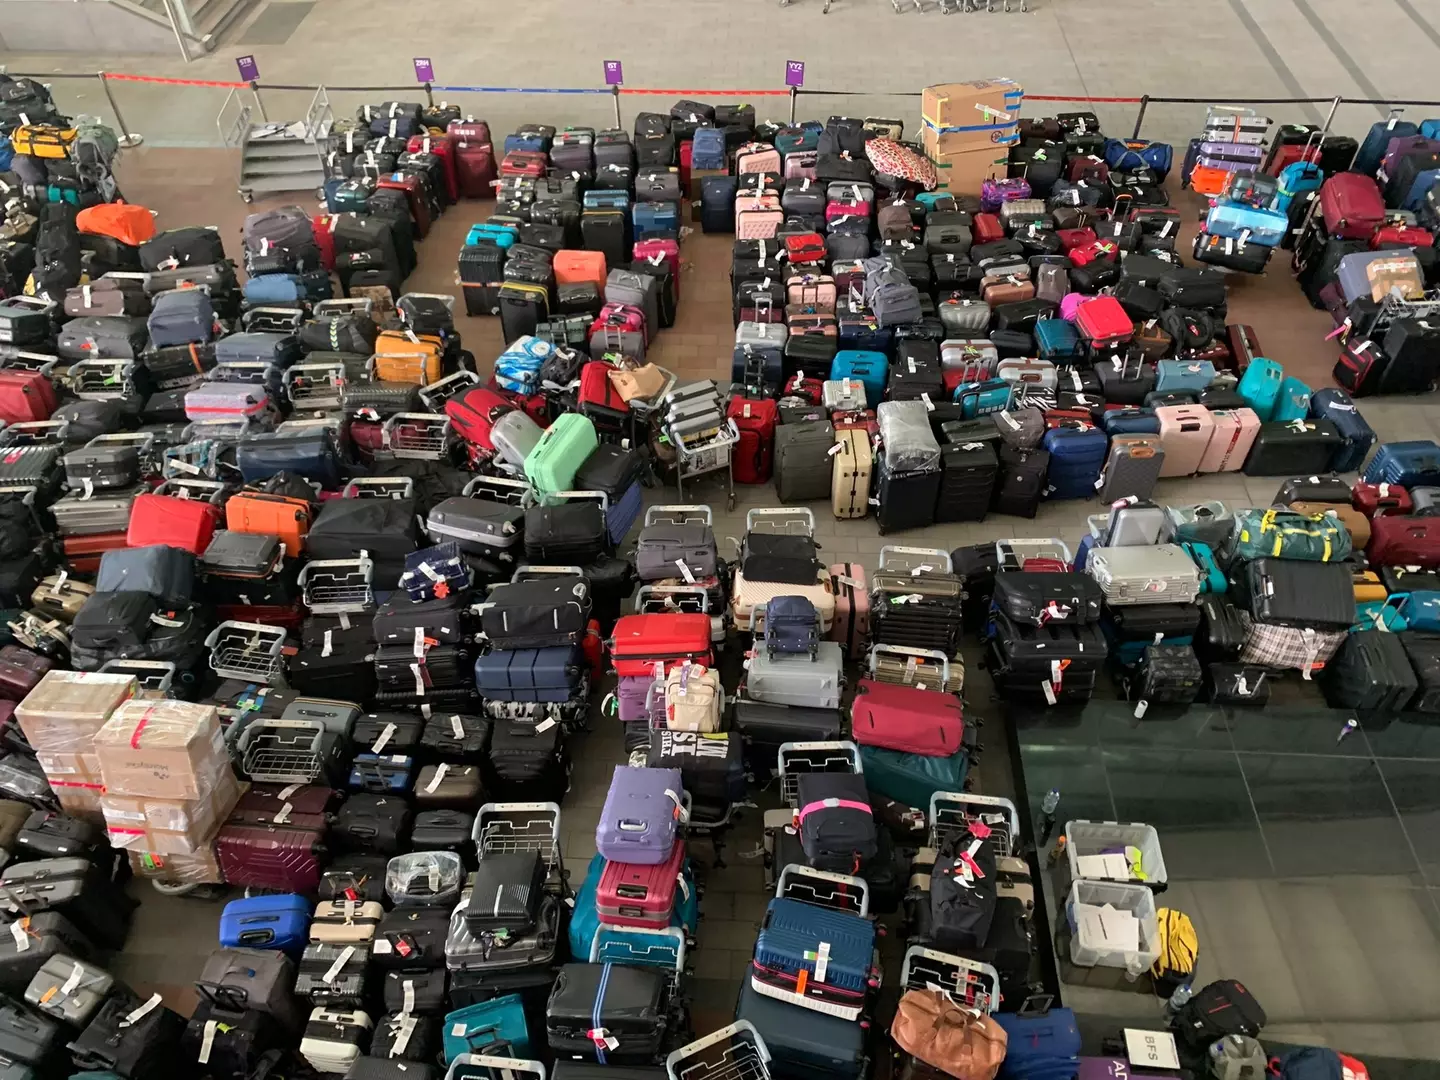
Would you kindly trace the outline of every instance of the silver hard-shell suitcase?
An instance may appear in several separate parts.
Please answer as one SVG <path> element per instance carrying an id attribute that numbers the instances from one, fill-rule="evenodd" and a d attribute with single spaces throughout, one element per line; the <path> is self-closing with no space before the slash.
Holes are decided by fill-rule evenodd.
<path id="1" fill-rule="evenodd" d="M 1199 572 L 1193 561 L 1183 548 L 1173 543 L 1112 548 L 1096 547 L 1091 552 L 1086 571 L 1097 581 L 1110 604 L 1194 603 L 1199 591 Z"/>
<path id="2" fill-rule="evenodd" d="M 83 491 L 72 492 L 53 503 L 50 509 L 57 523 L 57 530 L 61 536 L 83 536 L 126 531 L 135 497 L 148 489 L 141 485 L 128 490 L 87 496 Z"/>
<path id="3" fill-rule="evenodd" d="M 839 708 L 843 679 L 843 651 L 839 642 L 820 641 L 816 658 L 812 660 L 807 654 L 769 656 L 762 649 L 751 659 L 745 682 L 748 698 L 774 704 L 820 708 Z"/>

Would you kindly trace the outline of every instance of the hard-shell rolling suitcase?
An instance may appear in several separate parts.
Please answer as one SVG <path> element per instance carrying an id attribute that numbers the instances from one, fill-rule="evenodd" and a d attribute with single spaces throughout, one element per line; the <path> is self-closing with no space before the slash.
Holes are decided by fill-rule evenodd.
<path id="1" fill-rule="evenodd" d="M 553 1053 L 569 1058 L 593 1059 L 605 1065 L 649 1064 L 659 1052 L 666 1029 L 667 974 L 662 969 L 614 964 L 569 964 L 561 966 L 546 1008 L 547 1039 Z M 590 1037 L 589 1032 L 603 1026 L 609 1037 L 601 1042 Z"/>
<path id="2" fill-rule="evenodd" d="M 746 692 L 754 700 L 773 704 L 833 709 L 839 707 L 842 681 L 843 658 L 840 643 L 822 640 L 815 660 L 806 657 L 778 656 L 772 659 L 762 651 L 753 658 L 746 679 Z"/>
<path id="3" fill-rule="evenodd" d="M 118 890 L 103 868 L 87 859 L 66 857 L 11 864 L 0 877 L 5 908 L 11 912 L 26 913 L 52 911 L 60 913 L 91 941 L 101 948 L 118 949 L 123 945 L 135 903 Z"/>
<path id="4" fill-rule="evenodd" d="M 1319 682 L 1327 702 L 1333 707 L 1359 710 L 1370 715 L 1395 713 L 1408 706 L 1421 686 L 1402 642 L 1403 635 L 1376 629 L 1350 633 L 1338 652 L 1325 666 Z"/>
<path id="5" fill-rule="evenodd" d="M 682 780 L 679 770 L 645 769 L 617 766 L 597 828 L 596 842 L 598 850 L 610 860 L 648 865 L 664 862 L 669 858 L 676 841 L 676 810 L 681 798 Z"/>
<path id="6" fill-rule="evenodd" d="M 1202 473 L 1238 471 L 1244 466 L 1261 426 L 1259 419 L 1251 408 L 1212 409 L 1213 431 L 1206 450 L 1200 462 L 1198 471 Z"/>
<path id="7" fill-rule="evenodd" d="M 1310 475 L 1326 472 L 1337 451 L 1343 447 L 1344 440 L 1331 421 L 1323 420 L 1262 423 L 1245 463 L 1244 471 L 1251 476 Z"/>
<path id="8" fill-rule="evenodd" d="M 1160 438 L 1165 454 L 1161 476 L 1188 476 L 1197 472 L 1205 456 L 1214 432 L 1214 421 L 1209 411 L 1203 407 L 1182 405 L 1156 408 L 1156 415 L 1160 425 Z"/>
<path id="9" fill-rule="evenodd" d="M 869 440 L 863 431 L 845 430 L 835 433 L 835 445 L 840 448 L 838 453 L 833 453 L 831 491 L 832 512 L 839 519 L 865 517 L 868 512 L 873 457 Z"/>
<path id="10" fill-rule="evenodd" d="M 309 939 L 308 931 L 312 907 L 304 898 L 296 895 L 254 897 L 229 902 L 222 913 L 220 923 L 220 943 L 222 947 L 239 947 L 266 948 L 289 953 L 299 953 Z"/>

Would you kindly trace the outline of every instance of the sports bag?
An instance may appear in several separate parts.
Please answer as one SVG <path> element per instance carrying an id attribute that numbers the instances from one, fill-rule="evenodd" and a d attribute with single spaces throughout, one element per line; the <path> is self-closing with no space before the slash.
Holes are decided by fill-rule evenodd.
<path id="1" fill-rule="evenodd" d="M 1234 557 L 1245 560 L 1268 557 L 1326 562 L 1340 561 L 1348 557 L 1352 550 L 1351 534 L 1339 520 L 1329 515 L 1305 515 L 1293 511 L 1277 509 L 1250 509 L 1237 514 L 1234 535 Z"/>

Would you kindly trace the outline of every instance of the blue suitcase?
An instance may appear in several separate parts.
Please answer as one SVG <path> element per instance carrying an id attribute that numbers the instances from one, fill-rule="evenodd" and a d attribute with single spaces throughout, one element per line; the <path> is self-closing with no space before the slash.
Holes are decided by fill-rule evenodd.
<path id="1" fill-rule="evenodd" d="M 504 154 L 516 151 L 549 153 L 551 139 L 537 133 L 523 133 L 517 132 L 506 135 L 503 147 Z"/>
<path id="2" fill-rule="evenodd" d="M 1414 137 L 1421 131 L 1413 122 L 1399 120 L 1393 116 L 1388 120 L 1375 122 L 1367 133 L 1349 170 L 1367 176 L 1374 176 L 1380 167 L 1391 139 Z"/>
<path id="3" fill-rule="evenodd" d="M 1206 218 L 1205 231 L 1211 235 L 1240 240 L 1266 247 L 1274 247 L 1280 244 L 1289 229 L 1289 219 L 1287 213 L 1256 208 L 1236 202 L 1221 202 L 1212 207 Z"/>
<path id="4" fill-rule="evenodd" d="M 1416 591 L 1408 594 L 1400 610 L 1405 618 L 1409 630 L 1425 633 L 1440 633 L 1440 591 Z"/>
<path id="5" fill-rule="evenodd" d="M 606 516 L 607 531 L 613 544 L 620 545 L 638 518 L 643 508 L 643 494 L 641 483 L 637 480 L 621 495 L 619 499 L 608 505 Z"/>
<path id="6" fill-rule="evenodd" d="M 780 346 L 737 345 L 733 349 L 731 383 L 737 386 L 744 386 L 752 381 L 747 376 L 747 368 L 752 368 L 760 373 L 759 378 L 766 388 L 778 388 L 783 380 L 783 352 Z"/>
<path id="7" fill-rule="evenodd" d="M 1159 434 L 1159 419 L 1153 409 L 1139 407 L 1108 410 L 1102 417 L 1102 426 L 1107 435 L 1112 436 L 1124 434 Z"/>
<path id="8" fill-rule="evenodd" d="M 678 236 L 680 223 L 679 204 L 672 202 L 636 202 L 632 208 L 633 239 L 636 243 L 655 236 Z"/>
<path id="9" fill-rule="evenodd" d="M 1211 362 L 1203 360 L 1185 359 L 1159 360 L 1156 369 L 1156 392 L 1201 391 L 1207 389 L 1215 377 L 1215 370 Z"/>
<path id="10" fill-rule="evenodd" d="M 776 898 L 770 901 L 755 943 L 754 959 L 756 964 L 788 976 L 796 976 L 803 969 L 813 981 L 816 973 L 817 953 L 821 943 L 829 944 L 829 958 L 823 981 L 825 985 L 854 994 L 866 994 L 871 980 L 875 942 L 875 923 L 857 914 L 824 908 L 796 900 Z"/>
<path id="11" fill-rule="evenodd" d="M 470 227 L 465 242 L 466 246 L 472 246 L 478 243 L 483 239 L 488 239 L 501 249 L 507 249 L 515 244 L 518 233 L 516 229 L 506 226 L 477 223 Z"/>
<path id="12" fill-rule="evenodd" d="M 355 754 L 347 785 L 353 791 L 360 791 L 383 795 L 388 794 L 402 795 L 411 789 L 414 776 L 414 758 L 408 755 L 396 753 L 379 754 L 367 752 Z"/>
<path id="13" fill-rule="evenodd" d="M 1199 158 L 1202 141 L 1200 138 L 1192 138 L 1187 145 L 1186 152 L 1182 162 L 1181 180 L 1183 185 L 1188 185 L 1195 166 Z"/>
<path id="14" fill-rule="evenodd" d="M 498 1056 L 526 1059 L 533 1057 L 526 1019 L 523 1000 L 519 994 L 509 994 L 447 1013 L 443 1022 L 443 1050 L 446 1062 L 454 1062 L 459 1055 L 491 1053 Z M 507 1044 L 502 1048 L 496 1045 Z"/>
<path id="15" fill-rule="evenodd" d="M 1401 209 L 1413 211 L 1418 211 L 1424 203 L 1426 194 L 1440 182 L 1440 169 L 1433 169 L 1420 172 L 1416 177 L 1411 187 L 1400 202 Z"/>
<path id="16" fill-rule="evenodd" d="M 1279 364 L 1269 359 L 1258 357 L 1252 360 L 1243 374 L 1236 390 L 1262 422 L 1271 421 L 1278 403 L 1281 386 L 1284 380 L 1283 372 Z"/>
<path id="17" fill-rule="evenodd" d="M 1362 479 L 1368 483 L 1385 483 L 1407 487 L 1440 485 L 1440 448 L 1434 441 L 1406 441 L 1381 444 L 1363 473 Z"/>
<path id="18" fill-rule="evenodd" d="M 764 639 L 767 654 L 772 660 L 776 653 L 807 655 L 812 660 L 818 656 L 819 632 L 819 617 L 812 602 L 803 596 L 782 595 L 771 598 L 766 605 Z"/>
<path id="19" fill-rule="evenodd" d="M 727 169 L 727 159 L 724 133 L 718 128 L 697 128 L 692 141 L 691 169 Z"/>
<path id="20" fill-rule="evenodd" d="M 866 787 L 870 792 L 880 794 L 912 807 L 926 807 L 933 794 L 943 791 L 962 791 L 969 767 L 969 756 L 964 749 L 948 757 L 931 757 L 862 745 L 860 752 Z"/>
<path id="21" fill-rule="evenodd" d="M 1313 191 L 1318 191 L 1324 181 L 1324 173 L 1315 163 L 1298 161 L 1284 167 L 1278 177 L 1278 190 L 1274 210 L 1288 215 L 1291 202 L 1297 197 Z"/>
<path id="22" fill-rule="evenodd" d="M 630 194 L 626 191 L 604 189 L 585 192 L 582 198 L 582 209 L 617 209 L 628 212 L 630 205 Z"/>
<path id="23" fill-rule="evenodd" d="M 595 935 L 601 922 L 596 904 L 598 886 L 606 864 L 605 856 L 597 854 L 591 859 L 586 876 L 574 898 L 575 903 L 569 919 L 568 935 L 572 958 L 588 960 Z M 680 886 L 676 891 L 670 926 L 681 929 L 692 939 L 698 927 L 699 898 L 692 867 L 688 860 L 683 865 Z"/>
<path id="24" fill-rule="evenodd" d="M 221 914 L 219 928 L 219 945 L 224 948 L 256 948 L 287 952 L 298 956 L 306 947 L 311 916 L 311 904 L 303 897 L 292 894 L 278 894 L 237 899 L 227 903 Z"/>
<path id="25" fill-rule="evenodd" d="M 1079 1070 L 1081 1038 L 1074 1012 L 1067 1008 L 1053 1008 L 1040 1015 L 1020 1013 L 996 1013 L 991 1017 L 1007 1032 L 1008 1040 L 1005 1058 L 1001 1065 L 999 1076 L 1008 1080 L 1074 1080 Z"/>
<path id="26" fill-rule="evenodd" d="M 842 314 L 839 319 L 837 341 L 843 350 L 862 351 L 877 351 L 883 354 L 888 350 L 893 340 L 893 329 L 888 326 L 879 326 L 872 316 L 862 317 L 848 317 Z M 873 409 L 878 403 L 878 399 L 871 402 L 869 407 Z"/>
<path id="27" fill-rule="evenodd" d="M 860 1080 L 867 1064 L 865 1048 L 867 1029 L 860 1024 L 813 1010 L 798 1010 L 791 1003 L 762 995 L 748 979 L 742 982 L 735 1018 L 753 1025 L 770 1053 L 769 1074 L 779 1080 Z"/>
<path id="28" fill-rule="evenodd" d="M 1051 455 L 1047 479 L 1047 497 L 1051 499 L 1072 499 L 1093 498 L 1097 490 L 1097 483 L 1106 463 L 1109 441 L 1104 432 L 1096 428 L 1059 427 L 1046 432 L 1042 445 Z"/>
<path id="29" fill-rule="evenodd" d="M 1088 533 L 1081 540 L 1076 550 L 1072 568 L 1077 573 L 1085 572 L 1092 549 L 1099 545 L 1099 538 L 1092 533 Z"/>
<path id="30" fill-rule="evenodd" d="M 875 409 L 883 397 L 889 374 L 889 365 L 885 354 L 881 351 L 854 349 L 840 349 L 832 361 L 828 380 L 857 379 L 865 388 L 868 408 Z"/>
<path id="31" fill-rule="evenodd" d="M 962 418 L 967 419 L 974 419 L 981 416 L 1003 412 L 1010 406 L 1015 385 L 1005 379 L 991 379 L 980 382 L 958 385 L 953 398 L 961 406 Z"/>
<path id="32" fill-rule="evenodd" d="M 328 431 L 317 434 L 292 435 L 265 433 L 243 437 L 235 451 L 235 462 L 243 480 L 248 483 L 264 480 L 283 472 L 297 475 L 316 482 L 326 489 L 337 489 L 340 485 L 340 460 L 334 439 Z"/>
<path id="33" fill-rule="evenodd" d="M 1281 384 L 1275 408 L 1270 418 L 1274 422 L 1286 422 L 1310 418 L 1311 390 L 1307 384 L 1295 377 L 1286 377 Z"/>
<path id="34" fill-rule="evenodd" d="M 305 300 L 305 290 L 298 275 L 277 273 L 260 275 L 248 278 L 243 287 L 243 295 L 246 302 L 252 305 L 279 304 L 294 304 Z"/>
<path id="35" fill-rule="evenodd" d="M 475 683 L 482 696 L 491 700 L 534 702 L 565 702 L 571 700 L 587 669 L 586 661 L 579 646 L 557 646 L 548 648 L 509 650 L 493 650 L 477 657 L 475 664 Z"/>
<path id="36" fill-rule="evenodd" d="M 1324 388 L 1312 393 L 1310 406 L 1311 416 L 1318 419 L 1329 419 L 1347 442 L 1337 454 L 1329 467 L 1336 472 L 1359 472 L 1377 438 L 1376 433 L 1364 419 L 1349 394 L 1339 388 Z"/>
<path id="37" fill-rule="evenodd" d="M 1081 354 L 1081 346 L 1079 334 L 1072 322 L 1058 318 L 1047 318 L 1037 321 L 1033 331 L 1037 346 L 1039 357 L 1060 364 L 1077 357 Z"/>

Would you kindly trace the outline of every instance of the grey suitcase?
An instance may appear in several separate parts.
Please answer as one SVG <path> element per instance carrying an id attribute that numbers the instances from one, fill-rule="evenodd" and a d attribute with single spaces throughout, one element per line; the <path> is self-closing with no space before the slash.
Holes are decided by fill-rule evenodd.
<path id="1" fill-rule="evenodd" d="M 811 500 L 829 499 L 832 488 L 832 449 L 835 445 L 834 430 L 830 422 L 780 425 L 777 429 L 774 464 L 777 494 L 781 504 L 790 505 Z"/>
<path id="2" fill-rule="evenodd" d="M 745 682 L 746 693 L 750 699 L 778 705 L 834 709 L 839 707 L 843 678 L 843 651 L 839 642 L 820 641 L 816 658 L 812 660 L 808 654 L 780 654 L 772 658 L 762 649 L 751 659 Z"/>
<path id="3" fill-rule="evenodd" d="M 1163 467 L 1164 451 L 1158 436 L 1136 435 L 1122 435 L 1112 438 L 1104 472 L 1100 500 L 1108 504 L 1124 498 L 1150 499 Z"/>
<path id="4" fill-rule="evenodd" d="M 151 345 L 155 347 L 168 347 L 209 341 L 214 335 L 217 323 L 208 292 L 199 288 L 184 288 L 162 293 L 154 297 L 153 306 L 147 322 Z"/>
<path id="5" fill-rule="evenodd" d="M 494 422 L 491 433 L 491 439 L 502 461 L 521 468 L 526 458 L 538 443 L 542 435 L 541 429 L 529 415 L 518 409 L 505 414 Z"/>
<path id="6" fill-rule="evenodd" d="M 58 333 L 56 353 L 62 358 L 72 360 L 97 359 L 136 359 L 143 351 L 148 341 L 147 320 L 142 317 L 120 316 L 95 316 L 76 319 L 66 323 Z"/>
<path id="7" fill-rule="evenodd" d="M 1382 249 L 1375 251 L 1356 252 L 1342 257 L 1339 261 L 1337 271 L 1337 281 L 1347 304 L 1362 297 L 1369 298 L 1372 294 L 1372 286 L 1367 273 L 1368 265 L 1373 261 L 1394 257 L 1395 251 Z"/>
<path id="8" fill-rule="evenodd" d="M 50 510 L 57 523 L 57 531 L 63 536 L 82 536 L 126 531 L 135 497 L 148 489 L 142 485 L 123 491 L 108 492 L 89 497 L 82 491 L 71 492 L 51 505 Z"/>
<path id="9" fill-rule="evenodd" d="M 1440 487 L 1419 486 L 1410 488 L 1410 493 L 1413 506 L 1412 513 L 1417 516 L 1433 516 L 1440 515 Z"/>
<path id="10" fill-rule="evenodd" d="M 1112 548 L 1096 547 L 1091 552 L 1086 571 L 1094 577 L 1111 605 L 1159 603 L 1194 603 L 1199 591 L 1199 570 L 1183 548 L 1173 543 Z"/>
<path id="11" fill-rule="evenodd" d="M 101 967 L 61 954 L 48 958 L 25 990 L 25 1001 L 41 1012 L 79 1028 L 84 1028 L 116 985 L 115 979 Z"/>
<path id="12" fill-rule="evenodd" d="M 303 1026 L 304 1018 L 293 991 L 296 979 L 296 962 L 284 953 L 261 949 L 220 948 L 210 952 L 195 986 L 202 998 L 221 1008 L 234 1012 L 251 1010 L 273 1016 L 287 1031 L 296 1032 Z"/>
<path id="13" fill-rule="evenodd" d="M 640 309 L 644 314 L 647 333 L 653 337 L 661 327 L 659 308 L 660 279 L 654 276 L 620 269 L 612 269 L 607 276 L 604 292 L 604 302 L 631 305 Z"/>
<path id="14" fill-rule="evenodd" d="M 1128 505 L 1115 507 L 1103 517 L 1104 529 L 1099 546 L 1113 547 L 1153 546 L 1160 543 L 1166 524 L 1166 511 L 1164 507 L 1140 501 Z"/>
<path id="15" fill-rule="evenodd" d="M 463 553 L 480 555 L 497 553 L 512 548 L 521 537 L 526 509 L 520 505 L 480 498 L 452 497 L 437 504 L 430 509 L 425 525 L 425 531 L 436 542 L 454 540 Z"/>
<path id="16" fill-rule="evenodd" d="M 1040 409 L 1033 407 L 1022 408 L 1002 411 L 991 414 L 994 424 L 1006 444 L 1017 449 L 1033 449 L 1039 445 L 1046 431 L 1044 416 Z"/>

